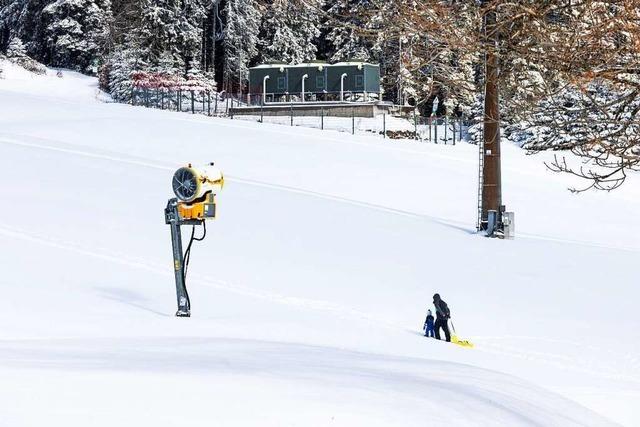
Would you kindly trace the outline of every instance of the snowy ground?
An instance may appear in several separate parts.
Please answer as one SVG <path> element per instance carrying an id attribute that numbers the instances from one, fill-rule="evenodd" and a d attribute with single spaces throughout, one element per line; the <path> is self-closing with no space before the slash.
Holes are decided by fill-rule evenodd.
<path id="1" fill-rule="evenodd" d="M 0 238 L 3 272 L 0 287 L 6 301 L 0 317 L 0 426 L 173 425 L 192 421 L 195 425 L 266 426 L 571 425 L 640 425 L 640 321 L 636 313 L 640 232 L 640 181 L 636 176 L 615 193 L 569 194 L 569 178 L 545 171 L 541 157 L 529 157 L 516 147 L 504 147 L 504 201 L 516 212 L 517 240 L 493 241 L 474 234 L 477 173 L 477 147 L 387 142 L 378 137 L 218 119 L 98 102 L 95 80 L 70 73 L 34 78 L 12 68 L 0 82 L 0 196 L 6 205 L 0 212 Z M 162 219 L 173 170 L 184 163 L 213 161 L 224 170 L 229 181 L 218 201 L 219 219 L 210 224 L 208 238 L 195 247 L 188 277 L 194 317 L 176 319 L 169 233 Z M 422 337 L 419 330 L 432 293 L 439 291 L 450 306 L 459 335 L 474 340 L 475 349 L 466 349 Z"/>
<path id="2" fill-rule="evenodd" d="M 436 139 L 435 123 L 431 128 L 431 133 L 428 125 L 415 125 L 410 118 L 401 118 L 388 115 L 379 115 L 371 118 L 357 117 L 343 117 L 293 116 L 293 125 L 290 116 L 272 116 L 246 115 L 235 115 L 234 120 L 259 122 L 289 126 L 295 126 L 351 133 L 370 133 L 378 135 L 381 139 L 384 131 L 398 131 L 413 132 L 417 130 L 420 139 L 443 144 L 454 144 L 453 125 L 448 123 L 445 130 L 444 122 L 438 126 L 438 134 Z M 459 142 L 459 132 L 458 123 L 456 123 L 456 142 Z"/>

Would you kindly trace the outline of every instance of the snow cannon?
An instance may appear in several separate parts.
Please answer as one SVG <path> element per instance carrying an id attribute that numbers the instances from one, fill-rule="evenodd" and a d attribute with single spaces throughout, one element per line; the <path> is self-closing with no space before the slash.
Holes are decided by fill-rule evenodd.
<path id="1" fill-rule="evenodd" d="M 190 163 L 188 166 L 179 168 L 174 174 L 172 184 L 174 193 L 179 200 L 185 202 L 192 202 L 210 192 L 215 195 L 222 190 L 224 183 L 224 178 L 222 172 L 211 163 L 209 165 L 199 168 L 194 168 Z"/>
<path id="2" fill-rule="evenodd" d="M 170 225 L 173 253 L 173 260 L 178 308 L 175 316 L 182 317 L 190 317 L 190 301 L 186 286 L 186 275 L 190 257 L 190 252 L 194 241 L 203 241 L 206 235 L 206 220 L 216 218 L 216 196 L 222 189 L 224 185 L 224 178 L 222 172 L 211 163 L 203 167 L 195 168 L 190 164 L 180 168 L 174 173 L 172 181 L 172 188 L 176 197 L 169 200 L 165 209 L 165 223 Z M 185 252 L 182 250 L 181 225 L 192 225 L 191 236 Z M 203 231 L 200 237 L 195 237 L 195 226 L 201 226 Z"/>
<path id="3" fill-rule="evenodd" d="M 221 191 L 224 185 L 224 178 L 222 172 L 211 163 L 209 165 L 195 169 L 191 164 L 185 167 L 179 168 L 174 174 L 172 182 L 172 188 L 178 200 L 178 209 L 180 216 L 184 219 L 200 219 L 215 218 L 215 197 L 217 193 Z"/>

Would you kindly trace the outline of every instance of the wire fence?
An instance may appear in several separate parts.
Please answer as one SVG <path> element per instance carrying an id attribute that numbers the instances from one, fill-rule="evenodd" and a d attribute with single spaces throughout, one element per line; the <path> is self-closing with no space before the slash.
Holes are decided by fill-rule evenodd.
<path id="1" fill-rule="evenodd" d="M 448 144 L 453 145 L 468 138 L 468 129 L 474 123 L 461 117 L 424 117 L 415 113 L 402 115 L 391 114 L 383 112 L 369 117 L 356 116 L 357 103 L 340 105 L 341 114 L 337 115 L 329 108 L 318 106 L 311 111 L 294 108 L 294 103 L 280 105 L 276 110 L 264 106 L 248 111 L 241 111 L 248 105 L 234 96 L 207 90 L 170 90 L 163 88 L 135 88 L 132 92 L 132 105 L 211 116 L 224 116 L 232 119 L 291 126 L 296 126 L 351 133 L 375 133 L 387 139 L 409 139 L 437 144 Z M 313 103 L 305 103 L 305 107 L 313 106 Z"/>
<path id="2" fill-rule="evenodd" d="M 473 123 L 460 117 L 422 117 L 418 116 L 400 117 L 386 113 L 382 113 L 372 117 L 359 117 L 354 114 L 350 117 L 339 117 L 326 114 L 322 108 L 317 115 L 301 114 L 291 107 L 286 115 L 244 114 L 234 114 L 233 119 L 290 126 L 297 126 L 350 133 L 373 133 L 389 139 L 410 139 L 437 144 L 447 144 L 452 145 L 468 139 L 468 129 Z"/>
<path id="3" fill-rule="evenodd" d="M 202 114 L 210 116 L 224 115 L 228 115 L 231 110 L 243 104 L 234 97 L 225 94 L 207 90 L 171 90 L 164 88 L 134 88 L 132 91 L 132 105 L 196 114 Z"/>

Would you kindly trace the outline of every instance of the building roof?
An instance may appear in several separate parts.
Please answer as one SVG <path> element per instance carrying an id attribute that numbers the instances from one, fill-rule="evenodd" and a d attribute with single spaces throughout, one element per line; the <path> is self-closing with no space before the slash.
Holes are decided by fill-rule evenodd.
<path id="1" fill-rule="evenodd" d="M 357 61 L 350 61 L 346 62 L 341 62 L 332 64 L 324 62 L 311 62 L 296 64 L 291 65 L 283 63 L 273 63 L 261 64 L 248 69 L 261 69 L 284 68 L 305 68 L 322 66 L 322 67 L 345 66 L 353 66 L 364 65 L 379 66 L 379 64 L 374 64 L 365 62 Z"/>

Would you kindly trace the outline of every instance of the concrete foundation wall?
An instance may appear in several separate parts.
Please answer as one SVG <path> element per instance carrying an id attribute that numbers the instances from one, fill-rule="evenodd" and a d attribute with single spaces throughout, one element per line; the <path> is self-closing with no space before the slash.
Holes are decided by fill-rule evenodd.
<path id="1" fill-rule="evenodd" d="M 356 117 L 366 117 L 371 118 L 389 112 L 389 106 L 382 104 L 323 104 L 306 104 L 299 103 L 295 104 L 271 105 L 244 107 L 236 107 L 230 110 L 233 115 L 254 115 L 275 116 L 289 116 L 292 109 L 294 116 L 316 116 L 351 117 L 352 115 Z"/>

